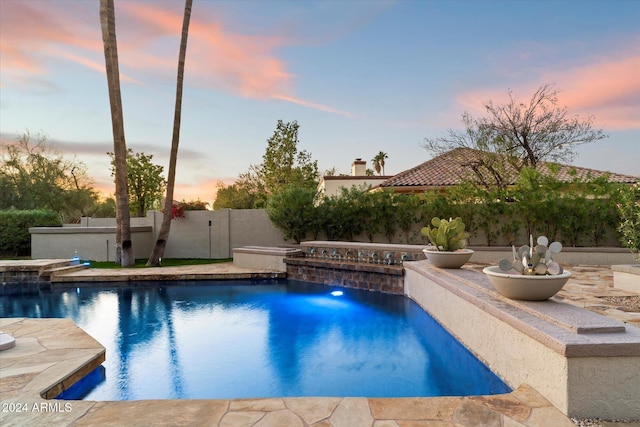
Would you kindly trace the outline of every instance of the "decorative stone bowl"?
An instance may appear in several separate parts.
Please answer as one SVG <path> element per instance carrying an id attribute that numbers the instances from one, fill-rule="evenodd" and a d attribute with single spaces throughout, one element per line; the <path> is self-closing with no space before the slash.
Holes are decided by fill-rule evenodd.
<path id="1" fill-rule="evenodd" d="M 456 251 L 439 251 L 426 248 L 423 251 L 429 262 L 434 266 L 440 268 L 446 268 L 450 269 L 459 268 L 467 262 L 468 262 L 474 252 L 472 249 L 460 249 Z"/>
<path id="2" fill-rule="evenodd" d="M 571 275 L 569 270 L 557 275 L 523 275 L 514 271 L 514 273 L 504 272 L 497 266 L 491 266 L 483 269 L 483 273 L 487 276 L 493 285 L 500 294 L 511 299 L 531 301 L 540 301 L 545 300 L 555 295 L 567 282 Z"/>

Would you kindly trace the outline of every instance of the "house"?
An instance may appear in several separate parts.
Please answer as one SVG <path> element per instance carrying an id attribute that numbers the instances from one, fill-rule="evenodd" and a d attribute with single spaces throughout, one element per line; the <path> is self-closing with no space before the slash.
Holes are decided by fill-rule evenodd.
<path id="1" fill-rule="evenodd" d="M 514 185 L 518 176 L 516 169 L 503 159 L 501 155 L 468 148 L 456 148 L 381 182 L 376 189 L 392 190 L 397 193 L 421 193 L 431 190 L 443 191 L 451 187 L 459 184 L 466 179 L 471 179 L 480 182 L 495 183 L 498 179 L 502 185 L 509 186 Z M 562 181 L 570 182 L 576 179 L 596 178 L 608 174 L 608 182 L 616 183 L 633 184 L 640 181 L 640 176 L 625 175 L 567 165 L 542 162 L 537 167 L 543 173 L 550 173 L 557 170 L 556 178 Z"/>
<path id="2" fill-rule="evenodd" d="M 378 175 L 367 175 L 366 170 L 366 162 L 360 158 L 356 158 L 351 166 L 351 175 L 323 176 L 320 181 L 317 187 L 318 192 L 323 195 L 329 196 L 339 195 L 343 189 L 375 187 L 386 180 L 392 178 L 392 176 Z"/>

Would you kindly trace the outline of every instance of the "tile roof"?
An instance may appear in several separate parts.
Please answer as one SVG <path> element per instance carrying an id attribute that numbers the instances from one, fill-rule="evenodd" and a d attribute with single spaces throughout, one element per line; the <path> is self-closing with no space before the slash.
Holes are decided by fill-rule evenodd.
<path id="1" fill-rule="evenodd" d="M 469 148 L 457 148 L 433 158 L 421 164 L 398 174 L 380 184 L 381 188 L 400 187 L 431 187 L 440 188 L 460 184 L 463 178 L 474 178 L 473 167 L 481 158 L 484 152 Z M 640 176 L 625 175 L 585 168 L 570 165 L 556 164 L 560 168 L 556 177 L 562 181 L 569 182 L 577 178 L 596 178 L 605 174 L 609 173 L 609 182 L 624 183 L 631 184 L 640 181 Z M 505 176 L 508 185 L 513 185 L 518 175 L 514 167 L 507 164 Z M 550 172 L 551 163 L 541 162 L 538 169 L 543 173 Z"/>

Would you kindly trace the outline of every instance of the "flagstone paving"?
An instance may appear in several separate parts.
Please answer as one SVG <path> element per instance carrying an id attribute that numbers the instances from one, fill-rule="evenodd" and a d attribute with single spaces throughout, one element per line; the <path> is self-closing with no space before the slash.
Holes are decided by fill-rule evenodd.
<path id="1" fill-rule="evenodd" d="M 240 400 L 157 400 L 110 402 L 45 400 L 41 397 L 54 397 L 64 388 L 102 361 L 105 356 L 103 347 L 68 319 L 0 319 L 0 329 L 16 337 L 16 346 L 0 353 L 0 423 L 3 427 L 16 426 L 227 426 L 401 427 L 532 426 L 575 427 L 574 423 L 528 385 L 522 384 L 510 394 L 486 396 L 424 398 L 281 398 Z M 570 266 L 573 276 L 565 287 L 555 298 L 640 327 L 640 312 L 636 294 L 615 289 L 610 268 Z M 179 267 L 164 267 L 138 275 L 150 280 L 188 280 L 203 275 L 233 275 L 248 273 L 230 264 L 212 264 L 201 266 Z M 108 281 L 127 280 L 130 270 L 91 270 L 72 272 L 67 275 Z M 621 426 L 638 424 L 601 422 L 583 425 Z M 484 265 L 474 264 L 465 268 L 481 269 Z"/>
<path id="2" fill-rule="evenodd" d="M 571 271 L 572 275 L 568 282 L 553 299 L 577 306 L 640 328 L 640 294 L 620 289 L 614 288 L 613 273 L 609 266 L 590 266 L 564 265 L 565 269 Z M 479 264 L 468 264 L 464 267 L 481 271 L 487 265 Z"/>

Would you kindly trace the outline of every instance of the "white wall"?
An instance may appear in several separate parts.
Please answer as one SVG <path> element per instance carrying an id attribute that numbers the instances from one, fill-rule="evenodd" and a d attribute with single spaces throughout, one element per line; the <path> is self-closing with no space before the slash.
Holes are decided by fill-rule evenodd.
<path id="1" fill-rule="evenodd" d="M 187 211 L 184 218 L 173 219 L 164 258 L 210 258 L 214 259 L 231 258 L 233 248 L 247 245 L 264 246 L 281 246 L 287 244 L 279 230 L 273 226 L 264 210 L 249 209 L 243 210 L 224 209 L 215 211 Z M 32 250 L 31 255 L 33 259 L 72 258 L 77 251 L 82 260 L 113 261 L 115 254 L 115 218 L 83 218 L 79 225 L 56 227 L 35 227 L 30 229 Z M 162 219 L 162 212 L 150 211 L 146 218 L 132 218 L 132 236 L 135 258 L 147 258 L 155 243 Z"/>

